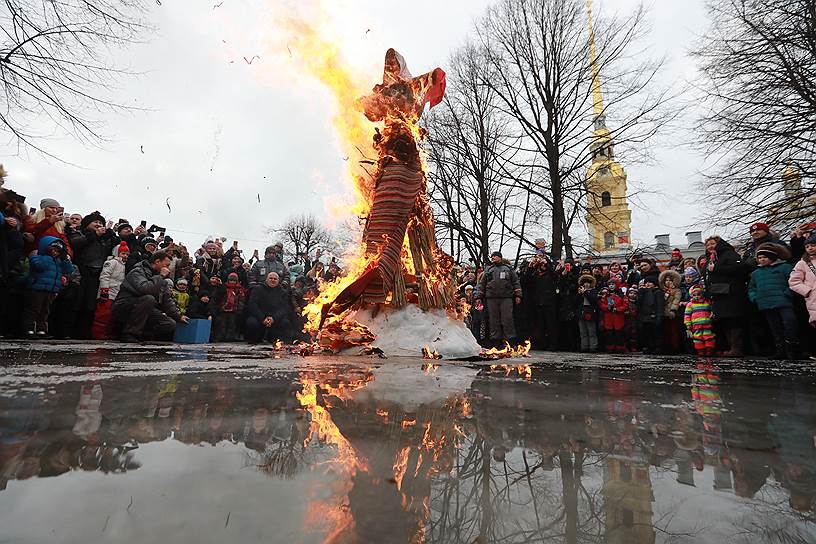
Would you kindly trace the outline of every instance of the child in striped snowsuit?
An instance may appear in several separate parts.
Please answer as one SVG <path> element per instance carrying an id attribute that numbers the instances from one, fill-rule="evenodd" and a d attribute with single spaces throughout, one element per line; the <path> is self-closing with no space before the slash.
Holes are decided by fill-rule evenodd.
<path id="1" fill-rule="evenodd" d="M 712 310 L 710 302 L 704 297 L 704 289 L 702 285 L 695 285 L 690 288 L 691 300 L 686 304 L 684 323 L 689 335 L 692 339 L 697 354 L 701 356 L 708 356 L 713 355 L 715 344 L 715 338 L 712 327 Z"/>

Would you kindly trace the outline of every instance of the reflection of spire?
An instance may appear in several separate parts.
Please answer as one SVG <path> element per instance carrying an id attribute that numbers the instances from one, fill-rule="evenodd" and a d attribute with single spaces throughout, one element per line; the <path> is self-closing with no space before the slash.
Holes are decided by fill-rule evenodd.
<path id="1" fill-rule="evenodd" d="M 592 15 L 592 0 L 586 0 L 588 14 L 589 34 L 589 46 L 590 62 L 592 74 L 592 84 L 593 106 L 595 119 L 596 129 L 605 127 L 605 119 L 603 99 L 600 77 L 600 68 L 598 64 L 598 57 Z"/>

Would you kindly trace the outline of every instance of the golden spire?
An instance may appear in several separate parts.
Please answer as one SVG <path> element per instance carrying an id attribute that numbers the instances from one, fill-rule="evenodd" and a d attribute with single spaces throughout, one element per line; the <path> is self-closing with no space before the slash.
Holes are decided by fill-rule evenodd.
<path id="1" fill-rule="evenodd" d="M 592 0 L 586 0 L 588 14 L 589 32 L 590 61 L 592 74 L 592 89 L 594 114 L 597 121 L 603 122 L 604 114 L 604 108 L 600 77 L 600 69 L 598 65 L 598 59 L 592 15 Z"/>

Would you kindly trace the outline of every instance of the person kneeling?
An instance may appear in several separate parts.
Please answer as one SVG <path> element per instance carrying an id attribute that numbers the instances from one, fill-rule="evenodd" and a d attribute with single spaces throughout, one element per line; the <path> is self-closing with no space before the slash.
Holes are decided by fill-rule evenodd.
<path id="1" fill-rule="evenodd" d="M 292 312 L 292 304 L 288 293 L 280 284 L 280 276 L 273 271 L 266 275 L 266 281 L 252 289 L 248 303 L 248 311 L 249 315 L 246 325 L 246 337 L 249 343 L 258 343 L 264 340 L 274 341 L 279 339 L 285 341 L 291 339 L 291 325 L 290 316 Z"/>
<path id="2" fill-rule="evenodd" d="M 188 323 L 190 318 L 181 315 L 168 286 L 167 279 L 170 274 L 169 266 L 171 258 L 163 251 L 156 251 L 146 260 L 141 262 L 127 274 L 113 305 L 112 311 L 114 322 L 122 327 L 121 341 L 126 342 L 137 342 L 143 339 L 162 340 L 172 340 L 177 321 Z"/>

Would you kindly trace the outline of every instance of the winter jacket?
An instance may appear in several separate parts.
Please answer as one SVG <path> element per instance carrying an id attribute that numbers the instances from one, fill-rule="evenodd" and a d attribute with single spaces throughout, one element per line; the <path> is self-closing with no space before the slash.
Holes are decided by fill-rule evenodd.
<path id="1" fill-rule="evenodd" d="M 670 312 L 674 312 L 676 318 L 679 315 L 680 305 L 683 295 L 683 290 L 676 286 L 671 292 L 666 291 L 665 294 L 664 314 L 666 318 L 671 318 Z"/>
<path id="2" fill-rule="evenodd" d="M 663 292 L 658 288 L 644 288 L 638 289 L 638 323 L 662 323 L 665 313 L 665 297 Z"/>
<path id="3" fill-rule="evenodd" d="M 87 269 L 101 270 L 107 259 L 111 254 L 114 245 L 118 245 L 118 239 L 111 230 L 107 230 L 103 235 L 98 236 L 96 232 L 92 230 L 85 230 L 84 232 L 74 231 L 70 232 L 68 236 L 69 241 L 74 252 L 73 261 L 82 269 L 89 268 Z"/>
<path id="4" fill-rule="evenodd" d="M 179 310 L 180 315 L 186 315 L 190 300 L 190 296 L 188 292 L 184 291 L 184 292 L 173 289 L 172 291 L 172 295 L 174 299 Z"/>
<path id="5" fill-rule="evenodd" d="M 280 285 L 274 288 L 270 287 L 264 283 L 254 288 L 250 295 L 248 303 L 248 314 L 259 321 L 263 321 L 267 317 L 272 317 L 276 323 L 287 321 L 292 311 L 292 305 L 290 296 Z"/>
<path id="6" fill-rule="evenodd" d="M 487 267 L 478 281 L 477 288 L 476 299 L 506 298 L 521 297 L 522 293 L 520 281 L 517 275 L 507 262 L 501 262 L 497 264 L 492 264 Z"/>
<path id="7" fill-rule="evenodd" d="M 816 322 L 816 272 L 811 267 L 809 263 L 801 259 L 794 267 L 789 279 L 789 285 L 790 289 L 805 298 L 806 305 L 809 315 L 809 320 L 811 323 Z M 816 270 L 816 261 L 812 265 Z"/>
<path id="8" fill-rule="evenodd" d="M 197 258 L 195 264 L 195 268 L 200 269 L 207 278 L 210 278 L 215 275 L 219 275 L 222 265 L 221 257 L 212 257 L 206 253 L 205 254 Z"/>
<path id="9" fill-rule="evenodd" d="M 55 225 L 51 223 L 47 218 L 37 223 L 33 223 L 31 216 L 26 216 L 24 224 L 24 229 L 26 233 L 31 233 L 34 237 L 34 247 L 28 249 L 39 248 L 39 242 L 45 237 L 50 236 L 61 240 L 66 244 L 68 253 L 73 257 L 73 251 L 65 233 L 59 231 Z"/>
<path id="10" fill-rule="evenodd" d="M 233 313 L 238 314 L 242 313 L 246 302 L 246 298 L 245 291 L 241 285 L 231 286 L 224 286 L 217 294 L 214 293 L 212 298 L 213 304 L 213 315 L 217 315 L 221 313 Z"/>
<path id="11" fill-rule="evenodd" d="M 223 283 L 226 284 L 229 274 L 234 273 L 238 275 L 238 280 L 240 284 L 244 289 L 248 288 L 249 284 L 248 279 L 248 274 L 246 270 L 241 265 L 234 269 L 231 265 L 227 265 L 221 267 L 220 276 Z"/>
<path id="12" fill-rule="evenodd" d="M 622 330 L 625 323 L 625 314 L 628 308 L 628 298 L 612 293 L 605 296 L 600 296 L 599 299 L 600 308 L 602 312 L 602 322 L 604 330 Z"/>
<path id="13" fill-rule="evenodd" d="M 22 234 L 24 225 L 24 216 L 19 216 L 13 209 L 7 216 L 0 211 L 0 285 L 8 285 L 13 284 L 22 273 L 22 265 L 24 242 Z M 18 225 L 14 228 L 6 224 L 6 217 L 12 217 L 18 220 Z"/>
<path id="14" fill-rule="evenodd" d="M 284 263 L 277 259 L 264 259 L 256 262 L 249 271 L 248 278 L 250 287 L 264 284 L 266 278 L 269 273 L 274 272 L 278 273 L 282 285 L 288 288 L 290 275 L 288 269 Z"/>
<path id="15" fill-rule="evenodd" d="M 212 299 L 208 297 L 208 303 L 201 300 L 205 296 L 209 297 L 209 293 L 206 291 L 202 291 L 196 296 L 190 298 L 189 304 L 186 315 L 191 319 L 208 319 L 212 314 Z"/>
<path id="16" fill-rule="evenodd" d="M 712 327 L 712 309 L 709 300 L 697 301 L 699 302 L 691 301 L 687 303 L 684 315 L 684 324 L 687 330 L 694 332 L 702 330 L 710 330 Z"/>
<path id="17" fill-rule="evenodd" d="M 716 319 L 737 318 L 744 317 L 748 304 L 748 299 L 746 285 L 748 278 L 749 271 L 732 246 L 723 240 L 717 243 L 714 257 L 707 255 L 703 268 L 707 293 L 709 294 Z M 714 270 L 709 272 L 708 267 L 713 258 Z"/>
<path id="18" fill-rule="evenodd" d="M 54 258 L 48 254 L 48 246 L 59 239 L 51 236 L 46 236 L 41 238 L 38 244 L 38 254 L 30 258 L 28 288 L 35 291 L 43 291 L 56 294 L 61 290 L 63 275 L 67 276 L 73 273 L 75 268 L 73 264 L 68 260 L 64 256 L 60 258 Z"/>
<path id="19" fill-rule="evenodd" d="M 558 305 L 559 321 L 564 322 L 575 321 L 580 318 L 579 308 L 580 304 L 578 291 L 578 273 L 575 268 L 569 273 L 560 275 L 558 282 Z M 583 296 L 579 296 L 582 300 Z"/>
<path id="20" fill-rule="evenodd" d="M 748 292 L 750 300 L 756 304 L 759 310 L 768 310 L 793 306 L 792 295 L 789 285 L 789 280 L 793 267 L 785 261 L 777 260 L 770 265 L 758 267 L 752 274 Z"/>
<path id="21" fill-rule="evenodd" d="M 526 302 L 535 306 L 555 306 L 557 299 L 556 294 L 558 282 L 558 278 L 548 262 L 543 262 L 533 267 L 534 262 L 527 266 L 519 281 L 524 287 L 522 290 Z"/>
<path id="22" fill-rule="evenodd" d="M 149 295 L 155 298 L 157 308 L 168 316 L 177 321 L 181 318 L 179 310 L 172 297 L 165 278 L 154 272 L 148 261 L 143 261 L 126 274 L 114 303 L 114 312 L 116 306 L 131 299 Z"/>
<path id="23" fill-rule="evenodd" d="M 100 276 L 100 285 L 97 299 L 101 295 L 104 289 L 107 289 L 108 299 L 115 300 L 121 285 L 125 278 L 126 274 L 126 264 L 118 257 L 118 246 L 113 249 L 117 255 L 109 257 L 103 266 Z"/>

